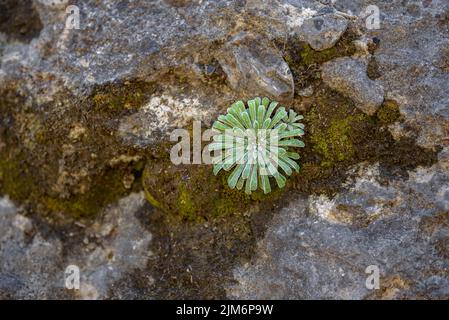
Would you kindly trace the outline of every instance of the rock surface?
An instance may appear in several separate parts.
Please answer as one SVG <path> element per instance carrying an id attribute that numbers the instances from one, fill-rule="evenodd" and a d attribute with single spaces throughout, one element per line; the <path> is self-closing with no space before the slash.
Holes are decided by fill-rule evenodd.
<path id="1" fill-rule="evenodd" d="M 449 178 L 447 174 L 447 149 L 440 164 L 426 169 L 422 168 L 410 173 L 410 179 L 383 185 L 377 167 L 364 167 L 355 180 L 347 182 L 347 190 L 331 200 L 324 196 L 315 196 L 295 200 L 274 219 L 264 238 L 259 244 L 256 258 L 251 262 L 236 268 L 234 273 L 239 284 L 228 289 L 229 296 L 238 299 L 392 299 L 429 298 L 446 299 L 449 293 L 449 281 L 447 274 L 449 266 L 448 253 L 449 230 L 447 224 L 441 222 L 449 220 L 447 210 L 449 203 L 447 197 Z M 365 270 L 370 266 L 376 266 L 380 273 L 379 290 L 365 286 L 370 272 Z"/>
<path id="2" fill-rule="evenodd" d="M 0 8 L 0 299 L 208 298 L 409 299 L 449 299 L 449 166 L 449 4 L 446 0 L 418 1 L 343 0 L 333 1 L 304 0 L 130 1 L 60 1 L 55 6 L 48 1 L 4 1 Z M 267 198 L 256 195 L 252 199 L 222 188 L 222 176 L 214 177 L 215 190 L 208 182 L 209 168 L 199 165 L 171 168 L 169 134 L 178 126 L 192 131 L 192 119 L 201 120 L 204 130 L 235 101 L 266 95 L 305 115 L 306 132 L 300 173 L 291 177 L 289 185 Z M 68 265 L 80 267 L 80 290 L 70 290 L 65 287 Z M 367 29 L 367 6 L 376 4 L 380 12 L 380 29 Z M 366 287 L 368 266 L 379 267 L 379 290 Z M 80 28 L 70 28 L 74 11 L 65 12 L 68 4 L 78 7 Z M 154 195 L 161 197 L 165 210 L 158 209 Z M 150 176 L 150 188 L 141 185 Z"/>
<path id="3" fill-rule="evenodd" d="M 328 14 L 318 15 L 310 19 L 306 19 L 302 25 L 299 33 L 303 35 L 303 39 L 315 50 L 321 51 L 327 49 L 332 48 L 340 38 L 346 30 L 348 25 L 348 20 L 342 16 L 334 13 L 332 14 Z"/>
<path id="4" fill-rule="evenodd" d="M 384 91 L 382 85 L 375 81 L 370 79 L 367 75 L 367 65 L 361 59 L 343 58 L 339 58 L 326 63 L 322 67 L 322 73 L 323 81 L 330 87 L 354 100 L 357 104 L 357 107 L 366 113 L 371 115 L 375 113 L 384 100 Z"/>
<path id="5" fill-rule="evenodd" d="M 259 92 L 272 98 L 277 100 L 282 99 L 292 99 L 294 92 L 294 86 L 292 74 L 288 66 L 283 59 L 280 52 L 270 47 L 270 43 L 266 43 L 261 39 L 256 39 L 246 35 L 239 34 L 222 48 L 218 60 L 227 76 L 228 81 L 233 89 L 247 94 L 251 92 Z"/>
<path id="6" fill-rule="evenodd" d="M 142 192 L 123 199 L 115 206 L 105 211 L 100 218 L 89 227 L 79 224 L 61 232 L 53 232 L 49 230 L 39 230 L 40 221 L 35 221 L 20 214 L 15 206 L 6 197 L 0 200 L 0 232 L 2 236 L 0 240 L 0 298 L 7 299 L 25 298 L 30 299 L 62 298 L 101 299 L 114 297 L 119 298 L 136 298 L 142 294 L 141 290 L 133 286 L 132 280 L 125 286 L 118 283 L 125 274 L 144 268 L 152 253 L 148 249 L 152 236 L 139 222 L 135 215 L 145 201 Z M 71 273 L 66 271 L 69 266 L 79 267 L 80 281 L 80 290 L 66 287 L 66 280 Z M 155 280 L 147 273 L 142 273 L 140 281 L 149 285 Z M 26 228 L 21 227 L 25 224 Z"/>

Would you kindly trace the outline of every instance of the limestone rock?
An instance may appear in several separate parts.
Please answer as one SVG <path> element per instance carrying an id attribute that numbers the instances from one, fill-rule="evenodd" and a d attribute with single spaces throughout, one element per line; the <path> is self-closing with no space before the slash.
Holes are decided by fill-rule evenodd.
<path id="1" fill-rule="evenodd" d="M 294 86 L 292 74 L 288 66 L 282 57 L 281 53 L 262 40 L 246 35 L 239 35 L 224 46 L 217 57 L 224 71 L 227 75 L 229 83 L 233 89 L 244 92 L 250 96 L 266 95 L 275 100 L 284 99 L 289 99 L 293 98 Z"/>
<path id="2" fill-rule="evenodd" d="M 382 103 L 384 99 L 384 91 L 381 84 L 368 78 L 366 65 L 363 60 L 346 57 L 347 58 L 337 58 L 322 65 L 322 77 L 324 82 L 330 87 L 335 90 L 352 99 L 357 103 L 357 107 L 367 114 L 372 115 Z"/>
<path id="3" fill-rule="evenodd" d="M 335 13 L 330 13 L 328 14 L 318 15 L 305 20 L 300 28 L 299 35 L 315 50 L 321 51 L 333 47 L 347 29 L 348 25 L 348 20 L 344 17 Z"/>

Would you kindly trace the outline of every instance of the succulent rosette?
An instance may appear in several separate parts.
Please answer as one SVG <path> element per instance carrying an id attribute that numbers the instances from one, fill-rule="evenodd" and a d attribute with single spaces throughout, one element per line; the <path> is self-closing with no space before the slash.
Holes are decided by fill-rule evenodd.
<path id="1" fill-rule="evenodd" d="M 304 146 L 304 142 L 299 139 L 304 133 L 304 125 L 298 121 L 304 118 L 293 110 L 287 112 L 284 107 L 278 107 L 278 103 L 265 98 L 256 97 L 245 104 L 242 100 L 235 102 L 227 111 L 227 115 L 220 115 L 214 123 L 212 128 L 218 133 L 213 137 L 213 141 L 209 146 L 209 150 L 219 154 L 213 157 L 213 171 L 216 176 L 221 170 L 232 171 L 227 181 L 230 188 L 245 189 L 246 194 L 250 194 L 260 188 L 265 193 L 271 192 L 270 179 L 274 179 L 280 189 L 284 187 L 288 176 L 294 171 L 299 172 L 300 166 L 296 161 L 301 157 L 295 150 Z"/>

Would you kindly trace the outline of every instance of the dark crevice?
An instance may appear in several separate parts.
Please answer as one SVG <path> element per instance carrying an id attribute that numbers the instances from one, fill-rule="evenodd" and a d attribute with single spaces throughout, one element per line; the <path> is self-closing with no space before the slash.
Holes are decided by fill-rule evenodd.
<path id="1" fill-rule="evenodd" d="M 38 13 L 34 7 L 32 0 L 0 0 L 0 31 L 6 34 L 10 38 L 7 40 L 16 40 L 24 42 L 28 42 L 39 36 L 39 34 L 43 27 Z"/>

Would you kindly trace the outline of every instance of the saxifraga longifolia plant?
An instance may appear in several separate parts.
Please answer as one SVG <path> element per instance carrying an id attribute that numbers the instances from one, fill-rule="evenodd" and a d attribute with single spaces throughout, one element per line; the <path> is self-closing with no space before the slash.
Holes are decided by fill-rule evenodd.
<path id="1" fill-rule="evenodd" d="M 274 178 L 279 188 L 284 187 L 288 176 L 292 175 L 292 170 L 299 171 L 299 166 L 296 161 L 301 157 L 294 149 L 304 147 L 304 142 L 299 139 L 304 133 L 304 124 L 298 122 L 304 118 L 293 110 L 286 111 L 284 107 L 278 107 L 278 103 L 265 98 L 257 97 L 247 102 L 247 106 L 241 101 L 235 102 L 227 111 L 227 115 L 220 115 L 214 123 L 213 128 L 218 134 L 214 136 L 213 141 L 209 146 L 209 150 L 220 153 L 213 158 L 214 167 L 213 171 L 215 175 L 221 170 L 232 171 L 227 181 L 230 188 L 240 190 L 244 187 L 247 194 L 260 188 L 266 194 L 271 192 L 270 178 Z"/>

